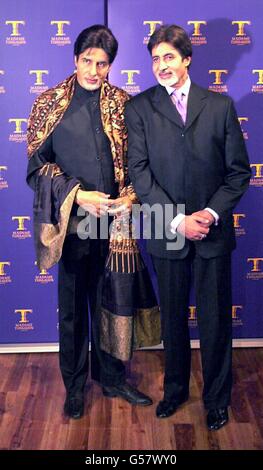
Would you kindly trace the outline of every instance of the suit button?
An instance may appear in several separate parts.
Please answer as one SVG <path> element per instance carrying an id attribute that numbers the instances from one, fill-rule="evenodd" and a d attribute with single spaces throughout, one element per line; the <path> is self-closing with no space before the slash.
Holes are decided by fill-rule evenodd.
<path id="1" fill-rule="evenodd" d="M 95 130 L 97 134 L 100 133 L 100 128 L 98 127 L 96 127 Z"/>
<path id="2" fill-rule="evenodd" d="M 184 134 L 182 132 L 181 136 L 184 137 Z"/>
<path id="3" fill-rule="evenodd" d="M 101 157 L 100 156 L 96 156 L 96 160 L 99 160 L 97 161 L 101 160 Z"/>

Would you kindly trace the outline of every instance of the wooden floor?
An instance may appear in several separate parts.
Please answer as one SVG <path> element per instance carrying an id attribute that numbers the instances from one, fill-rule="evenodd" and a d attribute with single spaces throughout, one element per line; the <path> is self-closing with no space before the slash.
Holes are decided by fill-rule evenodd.
<path id="1" fill-rule="evenodd" d="M 161 421 L 155 417 L 155 408 L 162 395 L 163 351 L 142 351 L 136 352 L 128 372 L 131 382 L 153 398 L 155 405 L 145 408 L 133 407 L 121 399 L 110 399 L 102 396 L 101 390 L 97 384 L 89 382 L 87 389 L 85 415 L 82 419 L 76 421 L 63 417 L 64 390 L 58 366 L 58 357 L 57 353 L 0 355 L 0 449 L 64 449 L 115 450 L 126 449 L 130 450 L 211 449 L 263 449 L 263 349 L 235 349 L 234 354 L 234 382 L 232 404 L 229 424 L 217 432 L 208 432 L 205 425 L 205 415 L 201 400 L 202 380 L 199 350 L 192 351 L 191 396 L 189 402 L 182 406 L 174 416 Z"/>

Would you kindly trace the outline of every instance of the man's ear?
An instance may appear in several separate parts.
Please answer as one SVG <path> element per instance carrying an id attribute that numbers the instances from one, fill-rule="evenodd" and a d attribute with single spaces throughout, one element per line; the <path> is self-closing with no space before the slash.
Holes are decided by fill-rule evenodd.
<path id="1" fill-rule="evenodd" d="M 77 66 L 77 57 L 75 54 L 74 59 L 75 66 Z"/>
<path id="2" fill-rule="evenodd" d="M 184 60 L 185 67 L 186 65 L 188 68 L 191 62 L 191 57 L 186 57 Z"/>

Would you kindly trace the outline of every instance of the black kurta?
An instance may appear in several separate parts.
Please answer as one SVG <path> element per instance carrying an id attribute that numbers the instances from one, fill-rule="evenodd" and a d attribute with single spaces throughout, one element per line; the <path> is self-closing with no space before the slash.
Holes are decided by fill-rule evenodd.
<path id="1" fill-rule="evenodd" d="M 99 345 L 99 315 L 100 311 L 102 283 L 106 256 L 108 251 L 108 240 L 100 240 L 80 239 L 78 235 L 70 230 L 71 222 L 77 216 L 78 204 L 73 204 L 69 224 L 69 232 L 64 242 L 62 254 L 59 264 L 59 305 L 60 367 L 66 388 L 69 393 L 75 394 L 83 391 L 88 373 L 89 324 L 88 315 L 88 303 L 90 308 L 92 330 L 91 335 L 92 344 L 91 369 L 92 377 L 105 385 L 116 385 L 124 381 L 125 368 L 121 361 L 102 351 Z M 110 194 L 112 199 L 118 196 L 118 186 L 114 181 L 114 169 L 109 140 L 103 130 L 100 113 L 100 90 L 87 91 L 77 83 L 74 94 L 69 106 L 58 125 L 40 148 L 31 158 L 28 165 L 27 182 L 35 191 L 37 182 L 37 170 L 48 162 L 57 164 L 63 172 L 63 184 L 67 179 L 67 184 L 73 187 L 79 182 L 82 189 L 90 191 L 100 191 Z M 39 203 L 39 211 L 43 210 L 40 218 L 45 222 L 45 211 L 42 202 L 34 200 L 34 211 Z M 54 197 L 53 204 L 57 205 Z"/>

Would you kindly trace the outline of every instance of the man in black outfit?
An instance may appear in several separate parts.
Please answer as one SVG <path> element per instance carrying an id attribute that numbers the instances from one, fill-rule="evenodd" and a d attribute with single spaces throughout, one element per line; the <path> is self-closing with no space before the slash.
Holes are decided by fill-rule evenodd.
<path id="1" fill-rule="evenodd" d="M 35 192 L 34 207 L 36 245 L 39 256 L 39 266 L 49 267 L 59 260 L 59 317 L 60 367 L 67 394 L 64 409 L 67 415 L 76 419 L 83 415 L 84 407 L 84 390 L 89 368 L 89 327 L 88 302 L 91 315 L 91 377 L 101 384 L 105 397 L 120 397 L 135 405 L 151 405 L 152 400 L 125 381 L 125 367 L 122 361 L 101 350 L 100 345 L 99 316 L 101 306 L 102 280 L 108 248 L 108 240 L 99 236 L 79 237 L 76 228 L 80 219 L 77 214 L 79 206 L 84 207 L 98 222 L 110 209 L 115 203 L 115 210 L 131 207 L 131 199 L 126 195 L 119 197 L 120 170 L 117 176 L 109 138 L 111 120 L 105 127 L 102 121 L 102 107 L 108 103 L 109 96 L 121 100 L 127 99 L 125 92 L 109 84 L 106 78 L 117 52 L 118 44 L 111 31 L 102 25 L 95 25 L 82 31 L 76 40 L 74 47 L 76 73 L 42 95 L 36 100 L 30 117 L 28 133 L 28 152 L 30 160 L 28 164 L 27 181 Z M 95 229 L 99 229 L 99 223 L 95 224 Z M 104 115 L 104 119 L 110 119 L 108 115 Z"/>
<path id="2" fill-rule="evenodd" d="M 191 82 L 188 72 L 192 55 L 191 42 L 185 31 L 177 25 L 161 26 L 150 38 L 148 49 L 152 57 L 153 72 L 159 84 L 136 96 L 126 106 L 126 120 L 128 128 L 128 154 L 129 174 L 137 195 L 142 203 L 148 204 L 152 209 L 155 204 L 161 205 L 162 209 L 170 208 L 163 227 L 163 237 L 158 238 L 153 227 L 151 237 L 147 242 L 148 250 L 152 257 L 158 279 L 165 357 L 164 397 L 157 407 L 156 413 L 158 418 L 165 418 L 175 413 L 179 405 L 186 401 L 189 395 L 190 363 L 191 357 L 188 321 L 189 290 L 192 276 L 194 277 L 204 384 L 203 399 L 207 414 L 208 429 L 218 429 L 228 422 L 228 406 L 230 402 L 232 377 L 231 368 L 232 340 L 231 253 L 235 246 L 235 237 L 232 216 L 232 211 L 248 187 L 250 176 L 250 169 L 245 145 L 232 100 L 228 97 L 203 89 Z M 180 245 L 180 249 L 173 249 L 171 239 L 173 233 Z M 183 205 L 186 213 L 178 209 L 178 204 Z M 164 222 L 157 216 L 157 226 Z"/>

